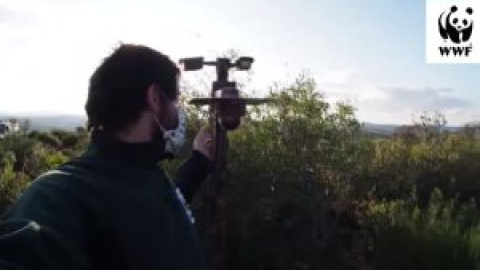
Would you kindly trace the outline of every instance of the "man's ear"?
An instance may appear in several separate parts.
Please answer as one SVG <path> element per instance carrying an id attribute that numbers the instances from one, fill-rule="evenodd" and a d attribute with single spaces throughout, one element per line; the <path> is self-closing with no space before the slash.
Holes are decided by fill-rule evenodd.
<path id="1" fill-rule="evenodd" d="M 152 83 L 147 90 L 146 100 L 147 106 L 147 108 L 151 111 L 158 113 L 161 111 L 163 102 L 162 98 L 163 98 L 160 94 L 160 90 L 158 85 L 153 84 Z"/>

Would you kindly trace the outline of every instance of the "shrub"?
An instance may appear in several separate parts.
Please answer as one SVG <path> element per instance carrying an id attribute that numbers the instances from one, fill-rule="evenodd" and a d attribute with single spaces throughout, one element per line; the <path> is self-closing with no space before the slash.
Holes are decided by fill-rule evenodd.
<path id="1" fill-rule="evenodd" d="M 480 245 L 479 246 L 480 229 L 478 221 L 478 214 L 473 203 L 467 204 L 460 204 L 452 199 L 445 199 L 438 189 L 433 192 L 427 208 L 423 209 L 416 203 L 416 199 L 408 201 L 394 201 L 372 204 L 369 210 L 369 222 L 375 229 L 374 266 L 379 270 L 386 269 L 390 270 L 401 269 L 420 269 L 425 270 L 432 269 L 478 269 Z"/>

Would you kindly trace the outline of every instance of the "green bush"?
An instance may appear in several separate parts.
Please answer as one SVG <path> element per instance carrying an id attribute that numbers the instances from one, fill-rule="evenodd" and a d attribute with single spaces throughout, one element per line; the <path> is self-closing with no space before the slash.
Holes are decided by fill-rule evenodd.
<path id="1" fill-rule="evenodd" d="M 369 210 L 369 222 L 375 229 L 374 264 L 377 270 L 413 269 L 431 270 L 446 269 L 478 269 L 479 265 L 480 245 L 479 241 L 480 233 L 480 225 L 474 203 L 466 204 L 460 204 L 452 199 L 445 199 L 438 189 L 433 192 L 427 208 L 423 209 L 417 204 L 415 199 L 408 201 L 394 201 L 372 204 Z"/>
<path id="2" fill-rule="evenodd" d="M 61 147 L 62 143 L 60 139 L 58 137 L 51 133 L 43 132 L 31 132 L 29 135 L 29 137 L 37 140 L 46 146 L 53 147 L 51 148 L 57 149 Z"/>
<path id="3" fill-rule="evenodd" d="M 24 189 L 31 180 L 27 175 L 22 172 L 15 172 L 12 160 L 14 160 L 14 156 L 12 152 L 6 154 L 11 157 L 5 158 L 2 166 L 0 172 L 0 214 L 4 212 Z"/>
<path id="4" fill-rule="evenodd" d="M 15 157 L 15 161 L 13 165 L 13 171 L 20 171 L 24 170 L 29 158 L 33 153 L 35 148 L 39 145 L 39 142 L 33 139 L 27 137 L 21 134 L 16 134 L 7 136 L 0 141 L 0 157 L 7 152 L 12 152 Z"/>
<path id="5" fill-rule="evenodd" d="M 302 77 L 290 86 L 273 89 L 271 95 L 276 102 L 270 105 L 251 110 L 251 115 L 245 119 L 242 127 L 230 134 L 230 143 L 228 183 L 226 191 L 228 210 L 228 233 L 229 269 L 361 269 L 363 257 L 359 256 L 365 250 L 361 237 L 364 233 L 349 209 L 337 201 L 334 194 L 348 194 L 353 181 L 352 177 L 367 149 L 360 133 L 359 124 L 354 117 L 352 108 L 342 103 L 331 107 L 316 90 L 314 81 L 306 77 Z M 205 214 L 199 206 L 196 212 L 200 225 Z M 199 122 L 193 118 L 192 123 Z"/>

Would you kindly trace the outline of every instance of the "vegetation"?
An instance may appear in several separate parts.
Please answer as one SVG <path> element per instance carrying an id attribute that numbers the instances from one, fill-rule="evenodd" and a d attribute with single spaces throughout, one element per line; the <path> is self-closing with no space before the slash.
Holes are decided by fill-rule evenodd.
<path id="1" fill-rule="evenodd" d="M 480 202 L 480 129 L 477 124 L 472 124 L 455 133 L 445 130 L 446 120 L 440 115 L 423 115 L 418 122 L 403 128 L 389 138 L 379 138 L 362 132 L 353 107 L 346 104 L 328 104 L 316 89 L 315 82 L 310 78 L 301 75 L 292 85 L 272 87 L 270 95 L 276 102 L 252 110 L 238 130 L 230 134 L 229 177 L 227 192 L 229 220 L 228 227 L 229 269 L 478 269 L 480 265 L 480 228 L 478 206 Z M 88 142 L 88 134 L 82 127 L 75 132 L 52 131 L 48 133 L 33 131 L 8 136 L 0 141 L 0 211 L 4 211 L 27 184 L 40 174 L 81 153 Z M 197 130 L 205 116 L 189 106 L 189 131 Z M 202 220 L 202 196 L 198 196 L 193 206 L 200 224 Z M 175 161 L 164 165 L 171 175 L 180 162 Z M 187 148 L 182 155 L 184 159 L 189 152 Z"/>

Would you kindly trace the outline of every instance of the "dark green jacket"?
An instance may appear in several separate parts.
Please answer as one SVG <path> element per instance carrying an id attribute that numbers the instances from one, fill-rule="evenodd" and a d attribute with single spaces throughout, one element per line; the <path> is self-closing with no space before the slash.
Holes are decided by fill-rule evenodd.
<path id="1" fill-rule="evenodd" d="M 157 150 L 159 146 L 151 144 L 127 144 L 116 141 L 105 135 L 97 135 L 85 154 L 43 175 L 33 182 L 7 213 L 0 227 L 0 269 L 117 269 L 153 270 L 168 269 L 207 269 L 203 251 L 196 234 L 196 230 L 184 205 L 179 198 L 177 191 L 162 169 L 155 165 L 165 156 Z M 178 185 L 189 201 L 196 188 L 209 172 L 209 161 L 198 152 L 193 152 L 191 158 L 180 168 L 178 176 Z"/>

